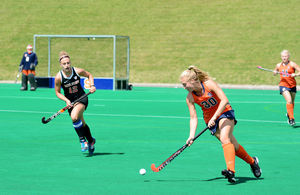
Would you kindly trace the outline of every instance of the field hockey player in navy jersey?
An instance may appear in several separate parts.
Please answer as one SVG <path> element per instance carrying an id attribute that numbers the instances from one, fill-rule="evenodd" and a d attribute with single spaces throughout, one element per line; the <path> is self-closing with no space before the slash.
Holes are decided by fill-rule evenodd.
<path id="1" fill-rule="evenodd" d="M 55 92 L 58 98 L 66 102 L 67 106 L 69 106 L 68 112 L 72 120 L 73 125 L 78 135 L 81 146 L 81 151 L 84 152 L 88 150 L 91 155 L 95 149 L 94 145 L 96 140 L 92 137 L 91 132 L 89 127 L 86 123 L 83 114 L 86 109 L 87 109 L 88 105 L 88 97 L 83 98 L 78 102 L 73 105 L 71 103 L 86 94 L 82 87 L 80 83 L 80 78 L 81 76 L 89 78 L 90 88 L 90 92 L 93 93 L 97 90 L 94 85 L 94 79 L 91 73 L 81 68 L 71 67 L 71 59 L 66 51 L 61 51 L 59 54 L 59 63 L 62 69 L 57 74 L 55 78 Z M 64 90 L 64 96 L 61 92 L 61 88 Z"/>

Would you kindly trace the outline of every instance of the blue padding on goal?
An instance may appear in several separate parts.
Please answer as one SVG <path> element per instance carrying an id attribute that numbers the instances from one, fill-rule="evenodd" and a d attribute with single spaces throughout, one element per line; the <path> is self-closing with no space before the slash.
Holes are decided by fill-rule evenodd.
<path id="1" fill-rule="evenodd" d="M 111 78 L 94 78 L 94 84 L 97 90 L 98 89 L 102 89 L 113 90 L 113 79 Z M 85 85 L 86 80 L 89 80 L 86 78 L 81 78 L 81 84 L 84 89 L 89 89 L 89 85 Z"/>
<path id="2" fill-rule="evenodd" d="M 96 88 L 96 89 L 100 89 L 113 90 L 113 78 L 94 78 L 94 84 Z M 81 78 L 81 86 L 85 89 L 89 89 L 89 85 L 87 83 L 88 79 L 86 78 Z M 49 80 L 49 88 L 54 88 L 55 86 L 55 77 L 50 77 Z"/>
<path id="3" fill-rule="evenodd" d="M 49 85 L 52 85 L 52 79 L 49 77 L 36 77 L 37 85 L 37 87 L 43 87 L 47 88 L 51 86 Z"/>

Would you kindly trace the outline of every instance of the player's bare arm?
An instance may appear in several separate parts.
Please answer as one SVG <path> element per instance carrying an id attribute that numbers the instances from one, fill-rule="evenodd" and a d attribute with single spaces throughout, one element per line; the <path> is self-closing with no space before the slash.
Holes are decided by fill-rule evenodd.
<path id="1" fill-rule="evenodd" d="M 85 69 L 79 68 L 75 68 L 76 72 L 80 75 L 79 76 L 87 77 L 89 79 L 90 87 L 91 85 L 90 90 L 90 92 L 93 93 L 97 90 L 96 89 L 94 85 L 94 79 L 92 75 L 92 74 L 87 71 L 83 70 Z"/>
<path id="2" fill-rule="evenodd" d="M 279 68 L 281 64 L 282 63 L 278 63 L 275 68 L 273 72 L 273 74 L 274 76 L 278 74 Z"/>
<path id="3" fill-rule="evenodd" d="M 296 63 L 293 62 L 292 61 L 291 66 L 299 72 L 297 74 L 295 73 L 292 74 L 291 77 L 295 77 L 300 76 L 300 68 Z"/>
<path id="4" fill-rule="evenodd" d="M 191 141 L 194 137 L 197 129 L 198 121 L 196 110 L 194 103 L 194 100 L 192 95 L 190 91 L 187 96 L 186 101 L 189 110 L 190 116 L 190 133 L 189 137 L 186 142 L 188 144 L 189 142 L 189 146 L 193 144 L 193 141 Z"/>

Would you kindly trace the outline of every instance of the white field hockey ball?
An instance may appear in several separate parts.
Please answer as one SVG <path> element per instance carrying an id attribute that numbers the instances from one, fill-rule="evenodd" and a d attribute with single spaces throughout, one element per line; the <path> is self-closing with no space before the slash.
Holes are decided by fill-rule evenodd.
<path id="1" fill-rule="evenodd" d="M 146 174 L 146 170 L 142 168 L 142 170 L 141 168 L 139 172 L 141 175 L 145 175 Z"/>

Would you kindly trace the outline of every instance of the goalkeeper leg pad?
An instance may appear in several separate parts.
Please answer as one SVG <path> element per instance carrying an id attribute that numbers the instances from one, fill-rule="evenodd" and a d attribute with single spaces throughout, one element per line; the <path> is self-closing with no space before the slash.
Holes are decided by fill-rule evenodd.
<path id="1" fill-rule="evenodd" d="M 28 73 L 28 78 L 30 85 L 30 89 L 31 91 L 35 91 L 37 87 L 37 84 L 34 74 L 30 73 L 29 75 Z"/>
<path id="2" fill-rule="evenodd" d="M 20 90 L 25 91 L 23 90 L 27 90 L 28 76 L 23 73 L 22 74 L 22 85 Z"/>

